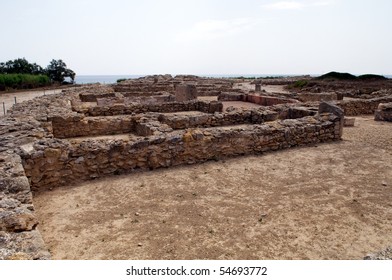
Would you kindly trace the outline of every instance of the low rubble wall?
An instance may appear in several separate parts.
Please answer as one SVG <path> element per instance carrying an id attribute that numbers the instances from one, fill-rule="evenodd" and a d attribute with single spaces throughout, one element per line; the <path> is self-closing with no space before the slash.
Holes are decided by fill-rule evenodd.
<path id="1" fill-rule="evenodd" d="M 235 110 L 230 112 L 210 114 L 202 113 L 196 115 L 172 114 L 168 115 L 164 114 L 159 115 L 158 120 L 163 123 L 168 124 L 171 128 L 176 129 L 181 129 L 201 127 L 213 127 L 234 125 L 243 124 L 259 124 L 263 123 L 267 121 L 273 121 L 278 119 L 278 113 L 270 110 L 255 109 L 247 110 L 243 109 L 241 110 Z"/>
<path id="2" fill-rule="evenodd" d="M 67 139 L 58 139 L 58 135 L 69 136 L 64 132 L 59 132 L 53 122 L 61 122 L 60 116 L 69 122 L 70 126 L 77 122 L 90 121 L 89 133 L 100 133 L 112 126 L 111 121 L 124 121 L 123 116 L 107 118 L 104 128 L 98 128 L 102 123 L 100 117 L 93 119 L 73 111 L 71 102 L 79 97 L 80 90 L 73 90 L 65 94 L 42 96 L 30 101 L 16 104 L 5 117 L 0 118 L 0 259 L 49 259 L 50 255 L 37 228 L 38 223 L 32 202 L 32 190 L 55 187 L 86 180 L 136 171 L 196 163 L 232 156 L 250 154 L 341 139 L 343 117 L 339 108 L 330 109 L 320 106 L 319 115 L 293 119 L 280 120 L 262 123 L 264 117 L 273 117 L 267 114 L 251 112 L 250 121 L 257 120 L 258 124 L 240 124 L 228 126 L 194 128 L 173 130 L 169 125 L 158 121 L 154 115 L 145 115 L 135 121 L 135 128 L 132 121 L 124 129 L 119 124 L 113 132 L 117 133 L 118 129 L 135 130 L 139 136 L 126 139 L 68 141 Z M 222 103 L 218 102 L 213 103 L 193 101 L 188 103 L 166 105 L 164 112 L 172 105 L 179 111 L 196 111 L 212 113 L 222 111 Z M 238 115 L 234 113 L 223 116 L 232 123 L 249 114 Z M 218 119 L 221 114 L 216 113 L 209 123 L 200 123 L 196 125 L 212 125 L 214 117 Z M 129 113 L 130 121 L 137 117 L 133 111 Z M 87 127 L 79 127 L 76 134 Z M 116 115 L 118 111 L 111 112 L 107 115 Z M 63 125 L 63 130 L 70 129 Z"/>
<path id="3" fill-rule="evenodd" d="M 332 114 L 325 113 L 318 117 L 309 117 L 293 120 L 283 120 L 257 125 L 243 125 L 227 127 L 201 128 L 174 131 L 170 133 L 164 133 L 130 142 L 121 140 L 99 141 L 87 140 L 77 144 L 72 144 L 65 140 L 51 139 L 36 142 L 22 153 L 24 168 L 32 188 L 52 187 L 115 174 L 126 173 L 141 169 L 150 169 L 202 162 L 217 158 L 256 153 L 340 139 L 342 131 L 342 123 L 340 118 Z"/>
<path id="4" fill-rule="evenodd" d="M 160 113 L 169 112 L 192 111 L 199 111 L 209 113 L 222 112 L 223 108 L 223 103 L 216 101 L 211 101 L 211 102 L 196 100 L 197 101 L 173 102 L 169 102 L 154 104 L 142 104 L 138 103 L 120 104 L 115 104 L 111 106 L 102 106 L 88 107 L 88 108 L 81 106 L 76 102 L 74 102 L 72 107 L 73 111 L 84 114 L 87 116 L 104 116 L 125 115 L 138 114 L 150 112 L 162 112 Z"/>
<path id="5" fill-rule="evenodd" d="M 383 103 L 379 104 L 378 108 L 375 113 L 375 120 L 378 121 L 387 121 L 392 122 L 392 102 L 390 103 Z"/>
<path id="6" fill-rule="evenodd" d="M 230 92 L 224 92 L 226 93 L 221 93 L 218 97 L 219 102 L 220 101 L 239 101 L 248 102 L 261 105 L 264 106 L 271 106 L 280 104 L 293 103 L 297 103 L 298 101 L 293 99 L 277 97 L 273 96 L 268 96 L 256 94 L 249 94 Z"/>
<path id="7" fill-rule="evenodd" d="M 370 99 L 368 99 L 345 100 L 335 103 L 344 110 L 345 115 L 349 116 L 353 116 L 365 114 L 374 114 L 378 107 L 380 103 L 385 103 L 392 102 L 392 96 L 387 96 L 383 97 Z"/>

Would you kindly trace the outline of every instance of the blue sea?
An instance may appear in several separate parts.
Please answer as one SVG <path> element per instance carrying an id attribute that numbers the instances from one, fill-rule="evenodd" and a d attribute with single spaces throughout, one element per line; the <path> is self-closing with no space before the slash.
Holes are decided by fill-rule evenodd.
<path id="1" fill-rule="evenodd" d="M 85 84 L 94 83 L 109 84 L 116 83 L 118 79 L 134 79 L 142 77 L 147 75 L 77 75 L 75 79 L 75 84 Z M 242 77 L 279 77 L 294 76 L 290 75 L 284 74 L 285 75 L 273 74 L 237 74 L 233 75 L 221 74 L 211 74 L 207 75 L 199 75 L 197 76 L 206 77 L 219 78 Z M 383 75 L 386 77 L 391 79 L 392 75 Z M 310 75 L 313 76 L 320 76 L 318 75 Z M 296 77 L 300 75 L 295 75 Z"/>

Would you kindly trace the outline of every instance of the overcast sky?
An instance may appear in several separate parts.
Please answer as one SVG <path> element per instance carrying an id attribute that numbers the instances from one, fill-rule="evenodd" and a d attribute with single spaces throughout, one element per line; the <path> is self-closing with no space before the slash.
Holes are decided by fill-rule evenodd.
<path id="1" fill-rule="evenodd" d="M 1 27 L 0 62 L 22 57 L 46 67 L 52 58 L 63 59 L 78 75 L 154 74 L 162 73 L 181 74 L 318 74 L 333 71 L 349 72 L 359 74 L 367 73 L 392 74 L 392 0 L 296 0 L 292 1 L 252 0 L 113 0 L 2 0 L 0 22 Z"/>

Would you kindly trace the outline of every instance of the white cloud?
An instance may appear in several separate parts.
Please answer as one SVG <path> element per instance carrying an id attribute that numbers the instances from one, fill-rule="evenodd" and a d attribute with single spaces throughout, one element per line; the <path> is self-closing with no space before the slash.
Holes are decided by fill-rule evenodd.
<path id="1" fill-rule="evenodd" d="M 304 8 L 305 5 L 303 3 L 291 1 L 282 1 L 284 2 L 278 2 L 264 5 L 262 6 L 269 9 L 282 10 L 298 10 Z"/>
<path id="2" fill-rule="evenodd" d="M 255 20 L 248 18 L 236 18 L 238 19 L 222 20 L 206 20 L 195 23 L 190 29 L 186 31 L 179 34 L 178 37 L 179 40 L 198 40 L 218 38 L 229 36 L 251 28 L 255 24 Z"/>
<path id="3" fill-rule="evenodd" d="M 281 2 L 276 2 L 264 5 L 261 6 L 268 9 L 277 10 L 300 10 L 308 7 L 325 6 L 329 5 L 332 3 L 326 1 L 322 2 L 313 2 L 287 1 L 279 1 Z"/>

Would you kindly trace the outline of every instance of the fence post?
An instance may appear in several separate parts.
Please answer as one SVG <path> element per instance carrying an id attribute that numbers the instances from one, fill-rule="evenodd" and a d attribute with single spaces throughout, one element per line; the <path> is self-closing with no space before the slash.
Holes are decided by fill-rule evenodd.
<path id="1" fill-rule="evenodd" d="M 14 104 L 18 103 L 17 102 L 16 99 L 16 95 L 14 98 Z"/>
<path id="2" fill-rule="evenodd" d="M 3 102 L 3 108 L 4 116 L 6 114 L 5 107 L 5 102 Z"/>

